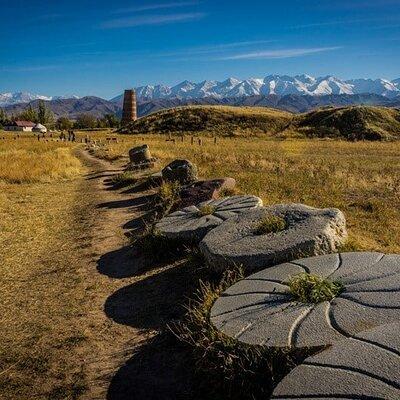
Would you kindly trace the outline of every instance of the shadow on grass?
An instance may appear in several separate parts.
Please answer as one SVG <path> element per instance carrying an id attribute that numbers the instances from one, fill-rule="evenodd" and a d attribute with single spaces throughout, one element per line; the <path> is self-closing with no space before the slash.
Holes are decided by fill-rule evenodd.
<path id="1" fill-rule="evenodd" d="M 133 356 L 125 365 L 121 367 L 113 378 L 109 387 L 107 396 L 107 400 L 163 400 L 194 399 L 200 397 L 196 397 L 196 391 L 195 374 L 192 357 L 188 352 L 186 347 L 178 342 L 171 334 L 165 332 L 159 334 L 138 349 Z"/>
<path id="2" fill-rule="evenodd" d="M 190 351 L 168 331 L 167 325 L 182 318 L 186 311 L 184 306 L 197 288 L 199 279 L 208 274 L 206 270 L 191 262 L 183 260 L 153 275 L 119 290 L 110 296 L 105 302 L 105 311 L 108 317 L 120 324 L 127 325 L 138 329 L 155 330 L 159 332 L 156 336 L 137 349 L 129 361 L 119 369 L 113 378 L 109 387 L 107 400 L 141 399 L 145 400 L 158 399 L 195 399 L 196 386 L 195 379 L 195 369 Z"/>
<path id="3" fill-rule="evenodd" d="M 106 208 L 110 209 L 119 208 L 133 208 L 137 211 L 139 211 L 151 209 L 154 204 L 155 195 L 151 194 L 149 195 L 145 195 L 138 197 L 131 198 L 127 199 L 102 203 L 97 206 L 99 208 Z"/>
<path id="4" fill-rule="evenodd" d="M 185 261 L 176 263 L 170 267 L 160 272 L 123 288 L 114 293 L 106 300 L 105 307 L 105 312 L 109 318 L 120 324 L 127 325 L 141 329 L 160 329 L 166 326 L 170 321 L 181 318 L 185 312 L 183 304 L 193 293 L 197 287 L 202 270 Z"/>

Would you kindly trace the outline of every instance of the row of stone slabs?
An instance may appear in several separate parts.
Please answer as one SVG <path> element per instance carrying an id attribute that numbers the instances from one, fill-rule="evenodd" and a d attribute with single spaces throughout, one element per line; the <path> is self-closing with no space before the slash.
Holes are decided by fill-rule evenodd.
<path id="1" fill-rule="evenodd" d="M 211 322 L 225 334 L 247 344 L 290 348 L 332 347 L 308 359 L 300 366 L 295 369 L 277 386 L 272 398 L 331 399 L 366 398 L 400 399 L 400 256 L 375 253 L 344 253 L 326 255 L 293 261 L 272 267 L 252 275 L 229 288 L 216 302 L 211 311 Z M 234 196 L 230 198 L 211 201 L 173 213 L 162 220 L 156 227 L 168 238 L 197 243 L 211 266 L 220 269 L 236 263 L 242 264 L 248 271 L 293 259 L 296 253 L 318 254 L 331 253 L 346 237 L 345 220 L 342 213 L 334 208 L 321 210 L 297 204 L 262 207 L 261 200 L 253 196 Z M 287 283 L 291 277 L 304 272 L 332 280 L 339 280 L 344 286 L 342 293 L 331 301 L 310 305 L 294 301 L 288 290 Z M 254 235 L 254 225 L 265 213 L 277 215 L 287 220 L 288 229 L 276 234 Z M 203 215 L 203 206 L 212 206 L 213 214 Z"/>
<path id="2" fill-rule="evenodd" d="M 339 209 L 319 209 L 299 204 L 284 204 L 264 207 L 261 199 L 255 196 L 233 196 L 226 198 L 207 201 L 195 206 L 188 207 L 168 215 L 156 224 L 156 229 L 167 238 L 199 245 L 199 249 L 205 257 L 210 267 L 219 270 L 223 270 L 233 265 L 241 265 L 246 271 L 250 271 L 297 258 L 302 254 L 313 255 L 324 254 L 336 251 L 337 247 L 344 243 L 347 237 L 345 217 Z M 282 218 L 286 224 L 286 228 L 279 232 L 262 235 L 255 233 L 255 226 L 267 215 Z"/>

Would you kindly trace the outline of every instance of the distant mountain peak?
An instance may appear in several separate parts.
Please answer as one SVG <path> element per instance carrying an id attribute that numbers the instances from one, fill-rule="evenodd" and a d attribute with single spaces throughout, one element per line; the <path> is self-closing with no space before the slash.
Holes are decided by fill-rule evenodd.
<path id="1" fill-rule="evenodd" d="M 74 95 L 68 96 L 46 96 L 37 94 L 33 94 L 29 92 L 24 91 L 22 92 L 16 92 L 12 93 L 10 92 L 4 93 L 0 93 L 0 107 L 3 107 L 15 104 L 28 103 L 35 100 L 43 100 L 47 101 L 61 99 L 66 99 L 73 98 L 78 99 L 79 97 Z"/>
<path id="2" fill-rule="evenodd" d="M 281 96 L 295 94 L 317 96 L 335 94 L 360 94 L 367 93 L 381 95 L 390 98 L 394 98 L 400 95 L 400 79 L 392 81 L 385 79 L 363 79 L 343 80 L 332 75 L 316 77 L 306 74 L 301 74 L 293 76 L 287 75 L 271 74 L 261 78 L 254 77 L 245 79 L 230 77 L 223 81 L 205 80 L 199 83 L 185 80 L 174 86 L 169 87 L 164 85 L 150 86 L 137 88 L 137 97 L 149 100 L 166 99 L 192 99 L 213 98 L 217 99 L 248 96 L 273 94 Z M 119 96 L 111 101 L 121 102 L 123 97 Z"/>

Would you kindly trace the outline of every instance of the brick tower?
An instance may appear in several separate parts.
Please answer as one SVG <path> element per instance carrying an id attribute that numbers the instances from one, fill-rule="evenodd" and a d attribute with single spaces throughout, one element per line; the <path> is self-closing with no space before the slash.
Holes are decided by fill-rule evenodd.
<path id="1" fill-rule="evenodd" d="M 136 95 L 135 90 L 131 89 L 129 90 L 125 90 L 124 94 L 123 107 L 122 119 L 121 121 L 122 125 L 125 125 L 133 121 L 137 121 L 137 110 Z"/>

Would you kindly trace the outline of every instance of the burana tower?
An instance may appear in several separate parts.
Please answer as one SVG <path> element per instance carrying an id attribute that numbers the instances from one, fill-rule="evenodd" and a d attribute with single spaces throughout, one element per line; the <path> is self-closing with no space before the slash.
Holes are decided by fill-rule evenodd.
<path id="1" fill-rule="evenodd" d="M 135 90 L 131 89 L 127 90 L 125 90 L 124 94 L 123 109 L 122 118 L 121 122 L 123 126 L 133 121 L 137 121 L 137 110 L 136 95 Z"/>

